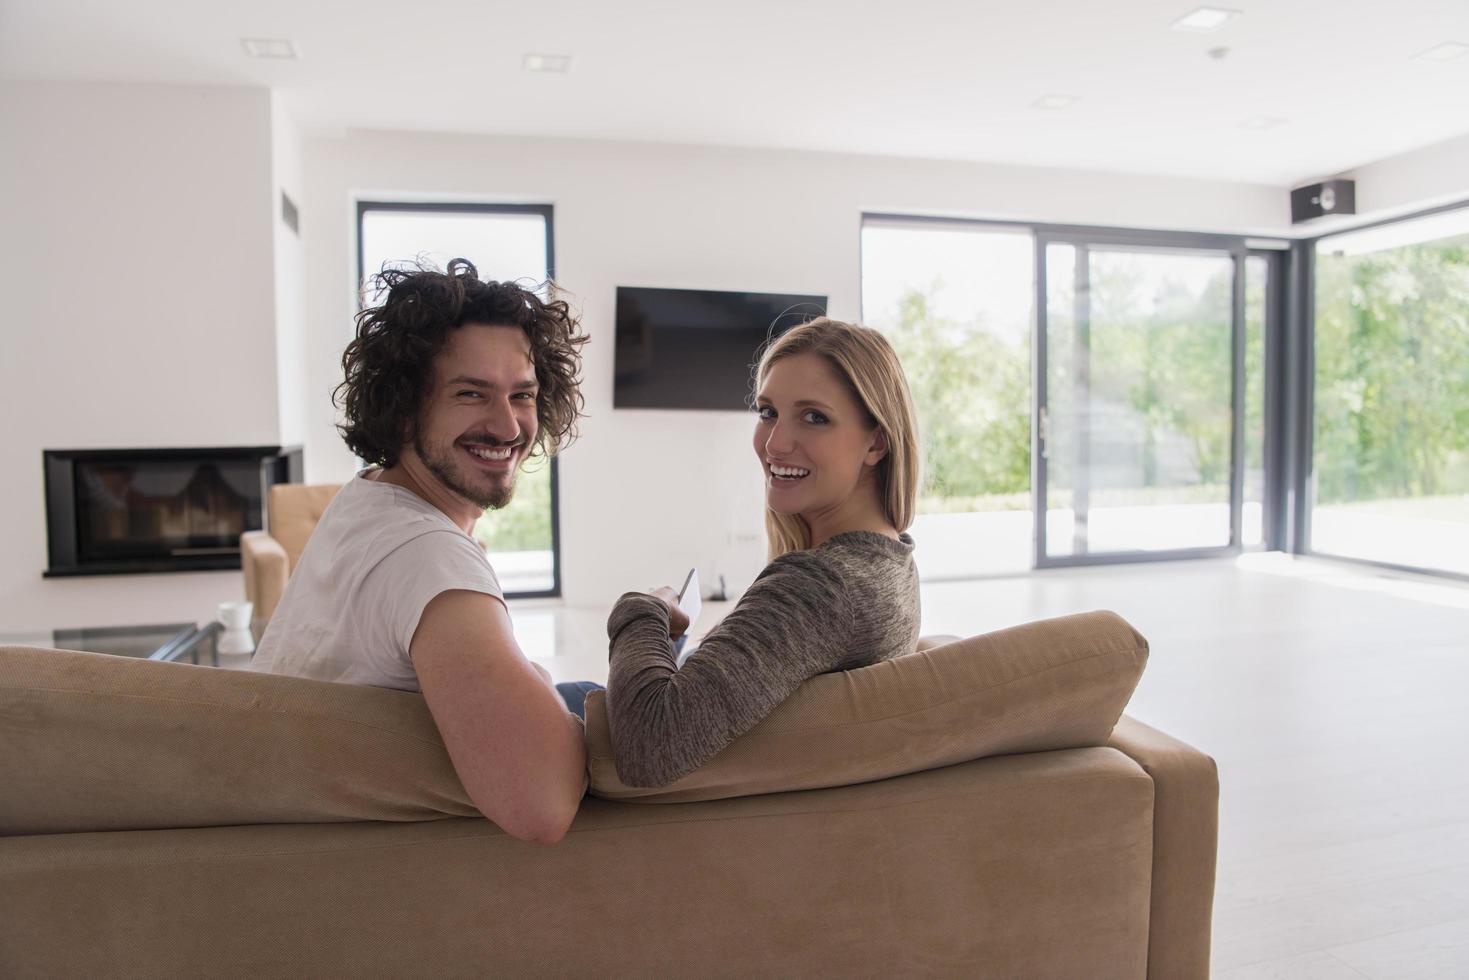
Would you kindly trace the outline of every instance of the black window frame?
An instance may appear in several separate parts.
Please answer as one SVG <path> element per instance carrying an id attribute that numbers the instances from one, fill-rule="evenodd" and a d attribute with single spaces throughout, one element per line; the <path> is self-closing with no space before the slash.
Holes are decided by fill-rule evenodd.
<path id="1" fill-rule="evenodd" d="M 546 255 L 545 259 L 546 281 L 554 281 L 554 206 L 549 204 L 516 204 L 398 200 L 390 201 L 364 199 L 356 202 L 355 216 L 356 288 L 361 304 L 361 286 L 366 279 L 362 229 L 364 218 L 369 211 L 389 211 L 423 213 L 436 213 L 540 215 L 544 219 Z M 559 497 L 560 493 L 559 459 L 553 456 L 550 460 L 550 515 L 552 566 L 552 585 L 550 589 L 506 592 L 505 599 L 561 598 L 563 589 Z"/>

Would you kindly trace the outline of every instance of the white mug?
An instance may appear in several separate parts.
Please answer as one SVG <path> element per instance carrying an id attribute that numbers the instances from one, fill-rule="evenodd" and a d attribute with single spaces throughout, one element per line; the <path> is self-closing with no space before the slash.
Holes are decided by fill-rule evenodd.
<path id="1" fill-rule="evenodd" d="M 251 633 L 247 630 L 226 630 L 217 637 L 217 653 L 224 655 L 240 655 L 253 653 L 255 646 Z"/>
<path id="2" fill-rule="evenodd" d="M 227 631 L 248 630 L 251 624 L 251 618 L 253 610 L 253 603 L 246 601 L 220 602 L 217 611 L 217 618 Z"/>

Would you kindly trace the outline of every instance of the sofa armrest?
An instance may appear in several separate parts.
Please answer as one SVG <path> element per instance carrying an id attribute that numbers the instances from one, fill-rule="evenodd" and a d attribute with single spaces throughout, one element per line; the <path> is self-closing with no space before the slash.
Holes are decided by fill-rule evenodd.
<path id="1" fill-rule="evenodd" d="M 1203 978 L 1209 977 L 1212 910 L 1216 870 L 1219 790 L 1215 760 L 1187 744 L 1126 716 L 1121 717 L 1108 743 L 1134 760 L 1154 781 L 1153 870 L 1150 916 L 1148 977 L 1152 980 Z"/>
<path id="2" fill-rule="evenodd" d="M 288 557 L 282 545 L 263 530 L 243 532 L 240 539 L 241 562 L 245 583 L 246 599 L 254 604 L 253 619 L 258 626 L 254 631 L 258 636 L 272 615 L 283 593 L 290 572 Z"/>

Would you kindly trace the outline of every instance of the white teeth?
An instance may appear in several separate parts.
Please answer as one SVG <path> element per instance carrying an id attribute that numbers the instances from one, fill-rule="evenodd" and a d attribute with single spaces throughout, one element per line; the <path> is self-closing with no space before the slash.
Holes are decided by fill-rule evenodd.
<path id="1" fill-rule="evenodd" d="M 807 469 L 792 467 L 785 467 L 772 464 L 770 468 L 773 475 L 786 478 L 800 478 L 808 475 L 810 471 Z"/>
<path id="2" fill-rule="evenodd" d="M 513 452 L 513 447 L 509 447 L 502 449 L 487 449 L 475 447 L 466 447 L 471 454 L 483 459 L 500 461 L 509 459 Z"/>

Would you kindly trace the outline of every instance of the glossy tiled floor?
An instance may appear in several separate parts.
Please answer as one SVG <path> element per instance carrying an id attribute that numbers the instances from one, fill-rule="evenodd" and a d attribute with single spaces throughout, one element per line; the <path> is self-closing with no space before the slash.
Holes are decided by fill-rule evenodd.
<path id="1" fill-rule="evenodd" d="M 924 586 L 924 632 L 971 634 L 1048 616 L 1099 608 L 1116 609 L 1151 640 L 1152 659 L 1128 712 L 1207 751 L 1217 759 L 1221 775 L 1221 831 L 1214 945 L 1215 976 L 1221 980 L 1469 977 L 1469 669 L 1469 588 L 1275 556 L 1250 556 L 1242 560 L 1119 566 Z M 513 608 L 523 648 L 560 679 L 606 680 L 605 611 L 528 603 Z M 728 607 L 708 604 L 698 628 L 707 630 Z"/>

